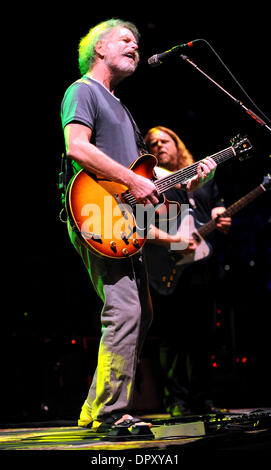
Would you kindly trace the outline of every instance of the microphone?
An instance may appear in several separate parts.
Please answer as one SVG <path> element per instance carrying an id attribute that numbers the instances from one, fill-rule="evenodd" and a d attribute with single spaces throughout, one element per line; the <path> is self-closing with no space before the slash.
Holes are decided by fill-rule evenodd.
<path id="1" fill-rule="evenodd" d="M 178 53 L 181 48 L 186 47 L 191 47 L 196 40 L 195 41 L 191 41 L 187 43 L 175 46 L 169 50 L 162 53 L 153 55 L 153 56 L 148 59 L 148 64 L 153 67 L 158 66 L 162 64 L 164 59 L 171 55 L 174 55 Z"/>

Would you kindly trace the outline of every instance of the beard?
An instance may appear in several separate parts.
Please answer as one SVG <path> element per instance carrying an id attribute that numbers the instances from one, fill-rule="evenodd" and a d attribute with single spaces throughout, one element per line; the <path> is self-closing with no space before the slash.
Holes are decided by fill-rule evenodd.
<path id="1" fill-rule="evenodd" d="M 118 80 L 118 81 L 123 79 L 133 74 L 135 71 L 138 65 L 139 59 L 133 60 L 128 58 L 127 56 L 123 55 L 118 61 L 116 58 L 106 60 L 106 65 L 110 68 L 112 72 Z"/>

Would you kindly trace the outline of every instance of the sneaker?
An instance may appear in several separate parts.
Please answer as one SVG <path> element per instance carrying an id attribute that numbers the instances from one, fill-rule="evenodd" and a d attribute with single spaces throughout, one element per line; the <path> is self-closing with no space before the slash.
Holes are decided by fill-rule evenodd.
<path id="1" fill-rule="evenodd" d="M 130 430 L 135 428 L 139 426 L 145 426 L 150 428 L 153 424 L 148 422 L 143 421 L 139 418 L 134 417 L 128 414 L 113 414 L 109 416 L 103 421 L 93 420 L 91 424 L 91 431 L 98 433 L 102 432 L 106 432 L 114 428 L 126 428 Z"/>
<path id="2" fill-rule="evenodd" d="M 146 426 L 150 428 L 152 425 L 152 423 L 143 421 L 140 418 L 134 417 L 128 414 L 125 414 L 118 420 L 114 422 L 114 427 L 121 427 L 134 428 L 138 426 Z"/>

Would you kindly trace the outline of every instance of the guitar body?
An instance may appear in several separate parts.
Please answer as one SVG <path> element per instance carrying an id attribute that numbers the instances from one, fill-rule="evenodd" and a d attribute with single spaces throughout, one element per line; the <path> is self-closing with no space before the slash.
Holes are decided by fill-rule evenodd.
<path id="1" fill-rule="evenodd" d="M 146 236 L 148 228 L 147 224 L 139 227 L 133 208 L 129 203 L 129 196 L 125 200 L 125 194 L 127 191 L 127 187 L 123 185 L 86 172 L 85 170 L 80 170 L 72 179 L 68 187 L 66 197 L 66 209 L 73 228 L 87 247 L 97 255 L 105 256 L 111 258 L 122 259 L 134 255 L 142 248 L 146 241 Z M 154 176 L 153 170 L 158 161 L 154 156 L 146 154 L 138 158 L 134 163 L 131 168 L 135 173 L 153 180 Z M 164 213 L 164 217 L 167 218 L 167 202 L 162 195 L 161 202 L 155 207 L 149 204 L 148 222 L 151 222 L 156 212 L 158 213 L 160 208 Z M 175 204 L 179 207 L 179 203 Z M 161 206 L 165 206 L 164 210 Z"/>
<path id="2" fill-rule="evenodd" d="M 159 202 L 155 207 L 151 204 L 143 205 L 137 202 L 126 186 L 89 173 L 82 169 L 73 177 L 68 186 L 66 194 L 66 209 L 71 226 L 81 239 L 84 244 L 97 255 L 105 256 L 110 258 L 121 259 L 134 255 L 142 248 L 146 241 L 150 224 L 157 222 L 157 218 L 168 221 L 178 216 L 181 206 L 175 201 L 168 201 L 163 194 L 178 183 L 183 183 L 197 174 L 197 162 L 183 169 L 179 170 L 166 177 L 157 179 L 154 173 L 154 168 L 157 164 L 157 159 L 153 155 L 147 154 L 139 157 L 130 168 L 135 173 L 153 181 L 159 195 Z M 232 146 L 212 156 L 217 163 L 221 163 L 234 156 L 248 152 L 252 146 L 248 140 L 237 138 L 232 140 Z"/>
<path id="3" fill-rule="evenodd" d="M 176 263 L 177 266 L 180 266 L 204 259 L 209 257 L 211 253 L 211 246 L 200 234 L 197 229 L 201 224 L 195 219 L 190 212 L 183 217 L 182 222 L 178 230 L 179 233 L 184 236 L 189 233 L 194 239 L 197 245 L 196 249 L 192 254 L 183 256 L 178 254 L 177 257 L 180 256 L 180 259 Z"/>
<path id="4" fill-rule="evenodd" d="M 189 265 L 197 261 L 204 260 L 211 256 L 212 250 L 211 246 L 199 233 L 197 229 L 201 224 L 197 221 L 196 222 L 190 210 L 184 215 L 183 215 L 181 223 L 177 231 L 187 238 L 188 234 L 194 237 L 197 247 L 194 253 L 182 256 L 181 252 L 167 250 L 165 247 L 150 243 L 147 244 L 145 250 L 150 284 L 155 290 L 162 295 L 171 295 L 174 291 L 182 274 Z"/>
<path id="5" fill-rule="evenodd" d="M 189 235 L 194 237 L 197 247 L 194 253 L 182 256 L 176 251 L 169 251 L 164 247 L 150 243 L 146 245 L 146 254 L 150 283 L 157 292 L 163 295 L 171 295 L 177 287 L 179 279 L 183 272 L 191 263 L 206 259 L 211 255 L 212 250 L 211 246 L 201 234 L 200 232 L 208 234 L 216 228 L 214 221 L 210 221 L 203 225 L 195 220 L 190 210 L 183 215 L 177 231 L 187 237 Z M 267 174 L 261 184 L 226 209 L 224 213 L 224 217 L 230 217 L 236 213 L 264 192 L 270 190 L 271 186 L 271 176 Z"/>

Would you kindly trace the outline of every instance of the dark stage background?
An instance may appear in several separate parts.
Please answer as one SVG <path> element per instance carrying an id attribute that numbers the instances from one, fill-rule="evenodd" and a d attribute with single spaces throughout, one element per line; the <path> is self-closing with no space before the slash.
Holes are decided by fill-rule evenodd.
<path id="1" fill-rule="evenodd" d="M 84 266 L 67 239 L 66 226 L 58 220 L 61 206 L 56 188 L 61 155 L 64 149 L 60 118 L 60 104 L 67 86 L 79 77 L 77 66 L 77 47 L 79 39 L 95 24 L 114 15 L 135 22 L 141 33 L 141 63 L 136 73 L 119 85 L 116 93 L 131 111 L 143 134 L 151 127 L 159 124 L 171 128 L 180 135 L 194 156 L 199 159 L 228 147 L 230 139 L 239 133 L 249 137 L 253 145 L 252 157 L 242 163 L 234 158 L 217 168 L 216 179 L 227 206 L 260 184 L 270 168 L 270 132 L 252 119 L 226 95 L 191 66 L 176 58 L 157 68 L 150 68 L 146 62 L 149 56 L 194 39 L 203 38 L 209 42 L 258 106 L 270 117 L 270 46 L 264 26 L 259 41 L 255 39 L 254 28 L 260 25 L 256 16 L 249 23 L 227 22 L 227 32 L 209 30 L 204 22 L 198 26 L 193 20 L 193 13 L 186 17 L 185 27 L 178 14 L 127 13 L 124 8 L 110 9 L 98 15 L 87 11 L 68 14 L 47 22 L 40 51 L 21 57 L 20 69 L 25 71 L 22 88 L 16 80 L 16 89 L 22 98 L 25 113 L 21 115 L 19 130 L 22 134 L 20 157 L 22 163 L 19 177 L 23 182 L 20 194 L 20 231 L 13 234 L 19 254 L 11 267 L 13 289 L 3 316 L 4 331 L 3 354 L 4 399 L 1 414 L 3 420 L 8 422 L 55 418 L 76 419 L 94 370 L 100 328 L 99 321 L 100 302 L 90 284 Z M 248 406 L 255 407 L 270 406 L 270 295 L 271 289 L 270 194 L 265 193 L 235 216 L 229 236 L 218 239 L 219 276 L 216 294 L 221 326 L 217 330 L 217 368 L 213 368 L 215 385 L 225 406 L 238 407 Z M 140 384 L 137 389 L 135 406 L 144 410 L 159 409 L 161 404 L 158 359 L 159 338 L 154 327 L 150 332 L 143 354 Z M 248 107 L 262 116 L 237 85 L 206 43 L 199 42 L 192 48 L 182 51 L 202 69 Z M 26 43 L 30 44 L 39 27 L 34 22 L 24 36 Z"/>

